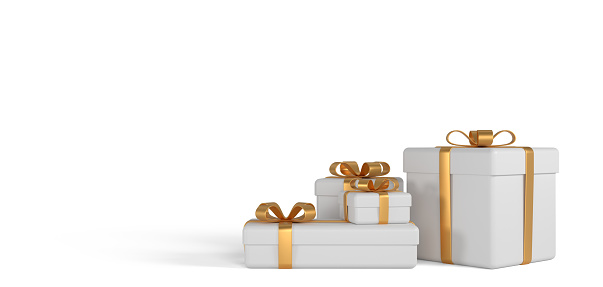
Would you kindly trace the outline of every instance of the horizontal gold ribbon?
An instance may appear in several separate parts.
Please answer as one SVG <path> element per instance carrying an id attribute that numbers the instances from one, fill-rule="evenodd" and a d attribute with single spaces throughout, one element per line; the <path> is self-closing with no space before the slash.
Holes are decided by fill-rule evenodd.
<path id="1" fill-rule="evenodd" d="M 278 263 L 279 269 L 292 269 L 292 224 L 295 223 L 313 222 L 332 223 L 341 223 L 347 221 L 339 220 L 313 220 L 317 214 L 313 204 L 300 202 L 296 203 L 287 217 L 285 217 L 279 205 L 274 202 L 268 202 L 259 205 L 255 213 L 257 218 L 260 222 L 275 223 L 279 223 L 278 236 Z M 301 211 L 303 211 L 302 215 L 296 217 Z M 273 216 L 269 213 L 271 212 L 275 215 Z"/>
<path id="2" fill-rule="evenodd" d="M 486 130 L 470 131 L 469 136 L 461 131 L 455 130 L 448 133 L 446 137 L 447 142 L 456 147 L 440 147 L 439 158 L 440 209 L 440 227 L 441 261 L 444 263 L 453 264 L 452 257 L 451 194 L 450 153 L 452 148 L 484 148 L 493 147 L 520 148 L 524 149 L 526 156 L 526 177 L 524 189 L 524 229 L 523 233 L 524 237 L 523 244 L 524 248 L 522 265 L 530 264 L 532 257 L 533 217 L 533 199 L 534 177 L 534 156 L 533 149 L 529 147 L 505 147 L 514 143 L 516 138 L 513 132 L 506 130 L 499 131 L 495 134 L 490 130 Z M 449 136 L 454 132 L 458 132 L 464 135 L 469 141 L 471 145 L 461 145 L 453 143 L 449 140 Z M 502 132 L 507 132 L 512 136 L 512 140 L 508 143 L 499 145 L 492 145 L 494 138 Z"/>
<path id="3" fill-rule="evenodd" d="M 370 179 L 354 179 L 344 184 L 347 184 L 343 198 L 344 218 L 345 221 L 349 221 L 348 216 L 348 212 L 347 197 L 350 192 L 376 192 L 379 196 L 379 224 L 387 224 L 389 220 L 389 196 L 388 192 L 399 192 L 399 182 L 394 178 L 375 178 L 374 181 Z M 393 183 L 393 188 L 389 191 L 390 183 Z"/>

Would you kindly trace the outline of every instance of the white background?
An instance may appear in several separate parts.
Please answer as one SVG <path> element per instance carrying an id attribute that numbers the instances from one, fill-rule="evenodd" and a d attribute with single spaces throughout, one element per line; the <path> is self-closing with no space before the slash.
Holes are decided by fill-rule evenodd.
<path id="1" fill-rule="evenodd" d="M 223 284 L 243 286 L 375 285 L 408 286 L 454 285 L 531 286 L 559 283 L 577 284 L 598 276 L 602 253 L 600 232 L 601 202 L 601 106 L 595 101 L 603 95 L 603 7 L 600 1 L 283 1 L 2 1 L 0 9 L 0 286 L 214 286 Z M 413 270 L 253 270 L 244 268 L 241 230 L 260 202 L 277 201 L 287 210 L 296 201 L 314 202 L 313 180 L 327 175 L 330 162 L 345 160 L 390 162 L 393 176 L 402 176 L 402 150 L 407 147 L 444 145 L 446 132 L 455 129 L 510 129 L 518 135 L 517 145 L 559 148 L 561 159 L 557 198 L 557 256 L 553 261 L 493 270 L 421 262 Z"/>

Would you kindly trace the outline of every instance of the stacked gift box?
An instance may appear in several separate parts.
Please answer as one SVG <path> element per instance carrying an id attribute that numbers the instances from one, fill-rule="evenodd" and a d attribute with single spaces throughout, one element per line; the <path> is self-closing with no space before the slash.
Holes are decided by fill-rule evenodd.
<path id="1" fill-rule="evenodd" d="M 297 203 L 287 217 L 276 203 L 261 203 L 256 212 L 257 219 L 246 223 L 243 234 L 246 266 L 257 268 L 413 268 L 419 259 L 486 268 L 497 268 L 553 259 L 555 255 L 555 177 L 558 172 L 558 151 L 553 148 L 534 148 L 510 146 L 515 140 L 515 135 L 510 131 L 492 132 L 485 129 L 467 134 L 457 131 L 450 132 L 446 138 L 452 146 L 429 148 L 408 148 L 403 152 L 404 170 L 407 174 L 408 193 L 404 191 L 404 181 L 398 177 L 388 177 L 390 166 L 384 162 L 368 162 L 360 166 L 355 162 L 334 162 L 330 168 L 330 176 L 316 180 L 317 211 L 311 203 Z M 454 132 L 460 132 L 469 140 L 467 145 L 453 144 L 448 137 Z M 494 138 L 504 132 L 510 133 L 512 139 L 508 144 L 493 145 Z M 419 227 L 422 231 L 419 243 Z"/>

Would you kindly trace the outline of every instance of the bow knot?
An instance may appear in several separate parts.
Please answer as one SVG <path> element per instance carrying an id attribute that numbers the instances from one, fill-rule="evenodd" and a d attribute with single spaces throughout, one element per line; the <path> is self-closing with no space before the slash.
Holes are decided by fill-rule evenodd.
<path id="1" fill-rule="evenodd" d="M 453 130 L 447 134 L 446 139 L 448 143 L 455 146 L 470 147 L 498 147 L 503 146 L 510 145 L 514 143 L 516 139 L 514 133 L 508 130 L 502 130 L 494 134 L 492 130 L 483 130 L 471 131 L 468 135 L 463 132 L 459 130 Z M 456 132 L 463 134 L 469 141 L 471 145 L 464 145 L 452 143 L 449 139 L 450 135 Z M 492 145 L 494 138 L 504 132 L 510 134 L 512 138 L 510 142 L 508 143 L 497 145 Z"/>
<path id="2" fill-rule="evenodd" d="M 299 202 L 294 205 L 289 215 L 285 217 L 280 207 L 277 203 L 273 202 L 269 202 L 267 203 L 263 203 L 259 205 L 256 211 L 256 216 L 260 221 L 271 222 L 304 222 L 311 221 L 315 218 L 316 214 L 315 206 L 310 203 Z M 300 216 L 296 217 L 301 211 L 305 212 Z M 271 210 L 275 216 L 270 215 Z"/>
<path id="3" fill-rule="evenodd" d="M 362 168 L 359 168 L 358 164 L 354 161 L 345 161 L 341 162 L 334 162 L 330 167 L 330 173 L 338 177 L 371 177 L 382 176 L 388 174 L 390 170 L 390 166 L 385 162 L 367 162 L 362 165 Z M 338 166 L 341 174 L 336 171 Z"/>

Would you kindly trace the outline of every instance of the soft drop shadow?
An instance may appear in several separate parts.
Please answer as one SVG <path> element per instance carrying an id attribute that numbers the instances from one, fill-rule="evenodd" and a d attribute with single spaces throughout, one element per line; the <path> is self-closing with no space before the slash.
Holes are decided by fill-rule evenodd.
<path id="1" fill-rule="evenodd" d="M 234 234 L 218 234 L 182 233 L 167 232 L 161 233 L 155 232 L 150 233 L 146 233 L 129 234 L 128 239 L 144 243 L 129 249 L 126 253 L 130 259 L 152 263 L 188 266 L 232 268 L 244 268 L 244 252 L 243 245 L 239 237 Z"/>
<path id="2" fill-rule="evenodd" d="M 467 266 L 452 264 L 447 264 L 435 261 L 422 260 L 418 260 L 417 265 L 418 266 L 440 267 L 445 268 L 476 268 L 474 267 Z"/>
<path id="3" fill-rule="evenodd" d="M 244 267 L 244 260 L 242 252 L 174 252 L 170 253 L 166 252 L 167 253 L 158 253 L 147 259 L 159 263 L 179 265 L 190 266 L 211 267 L 234 268 L 240 268 Z"/>
<path id="4" fill-rule="evenodd" d="M 418 260 L 417 262 L 417 266 L 424 266 L 445 267 L 449 266 L 449 264 L 445 264 L 440 262 L 431 261 L 423 260 Z"/>
<path id="5" fill-rule="evenodd" d="M 120 254 L 125 255 L 131 260 L 142 261 L 155 264 L 162 264 L 203 267 L 234 268 L 245 268 L 244 261 L 244 248 L 239 236 L 237 234 L 221 233 L 204 234 L 200 232 L 138 232 L 134 233 L 129 233 L 123 238 L 132 242 L 133 247 L 124 249 Z M 418 260 L 417 267 L 427 266 L 432 267 L 451 268 L 469 268 L 465 266 L 445 264 L 440 262 L 422 260 Z"/>

